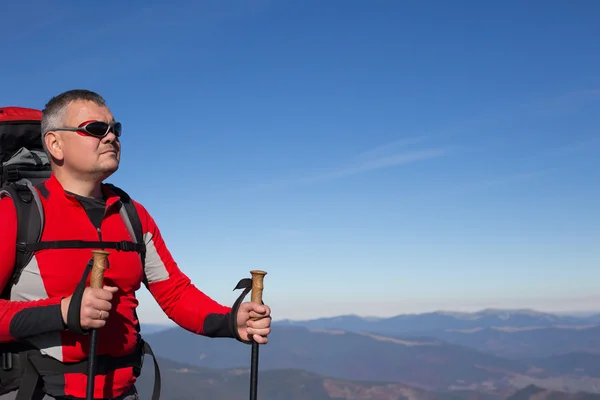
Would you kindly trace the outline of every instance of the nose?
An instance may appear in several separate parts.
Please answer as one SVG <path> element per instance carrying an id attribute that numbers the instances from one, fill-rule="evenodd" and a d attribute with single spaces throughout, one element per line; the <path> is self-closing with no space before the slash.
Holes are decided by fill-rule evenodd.
<path id="1" fill-rule="evenodd" d="M 118 139 L 115 134 L 111 130 L 107 135 L 102 138 L 102 142 L 105 143 L 109 144 L 110 143 L 116 142 Z"/>

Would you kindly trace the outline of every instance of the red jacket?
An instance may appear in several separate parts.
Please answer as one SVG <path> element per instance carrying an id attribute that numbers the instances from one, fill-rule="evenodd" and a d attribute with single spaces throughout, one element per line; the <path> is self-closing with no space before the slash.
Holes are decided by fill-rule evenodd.
<path id="1" fill-rule="evenodd" d="M 104 328 L 99 329 L 97 354 L 118 357 L 134 352 L 138 336 L 135 309 L 138 304 L 135 293 L 144 282 L 168 317 L 187 330 L 202 335 L 213 337 L 238 337 L 231 326 L 231 308 L 219 304 L 196 288 L 178 267 L 166 246 L 154 220 L 142 205 L 133 201 L 141 220 L 146 246 L 145 269 L 138 253 L 111 250 L 108 259 L 109 267 L 105 272 L 105 284 L 118 286 L 120 290 L 115 295 L 110 316 Z M 70 331 L 63 325 L 60 307 L 60 299 L 72 295 L 91 256 L 91 249 L 50 249 L 38 251 L 23 272 L 18 283 L 12 290 L 12 301 L 0 300 L 0 342 L 28 341 L 38 347 L 42 352 L 63 362 L 81 361 L 88 357 L 90 335 L 80 335 Z M 70 239 L 98 241 L 100 236 L 75 196 L 65 192 L 53 174 L 46 184 L 48 197 L 40 196 L 44 209 L 44 226 L 41 241 Z M 11 198 L 0 199 L 0 289 L 9 281 L 15 260 L 16 244 L 16 213 Z M 135 383 L 135 376 L 130 366 L 96 377 L 94 398 L 109 398 L 121 395 Z M 120 197 L 104 188 L 107 197 L 105 214 L 101 227 L 102 241 L 133 241 L 115 206 Z M 85 399 L 87 378 L 83 373 L 69 373 L 51 383 L 65 395 Z"/>

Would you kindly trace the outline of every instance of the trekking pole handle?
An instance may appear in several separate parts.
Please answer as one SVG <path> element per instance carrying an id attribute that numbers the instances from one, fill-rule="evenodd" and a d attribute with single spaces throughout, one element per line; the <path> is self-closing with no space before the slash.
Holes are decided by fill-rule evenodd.
<path id="1" fill-rule="evenodd" d="M 252 270 L 250 272 L 252 276 L 252 284 L 251 301 L 259 304 L 263 304 L 262 301 L 262 297 L 264 286 L 264 276 L 268 273 L 261 270 Z M 259 318 L 252 318 L 253 320 L 257 320 Z"/>
<path id="2" fill-rule="evenodd" d="M 106 266 L 106 258 L 110 253 L 106 251 L 100 250 L 92 250 L 93 258 L 93 263 L 90 280 L 90 287 L 95 288 L 103 288 L 104 273 Z"/>

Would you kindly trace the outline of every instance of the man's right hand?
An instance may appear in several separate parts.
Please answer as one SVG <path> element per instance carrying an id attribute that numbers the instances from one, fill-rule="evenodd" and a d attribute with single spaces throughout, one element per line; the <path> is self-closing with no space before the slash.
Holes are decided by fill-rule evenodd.
<path id="1" fill-rule="evenodd" d="M 113 298 L 113 294 L 117 292 L 119 287 L 105 286 L 101 289 L 94 289 L 90 287 L 86 287 L 83 294 L 80 313 L 80 326 L 84 330 L 104 327 L 110 311 L 112 307 L 111 301 Z M 61 310 L 63 321 L 67 325 L 67 316 L 72 296 L 70 296 L 61 300 Z"/>

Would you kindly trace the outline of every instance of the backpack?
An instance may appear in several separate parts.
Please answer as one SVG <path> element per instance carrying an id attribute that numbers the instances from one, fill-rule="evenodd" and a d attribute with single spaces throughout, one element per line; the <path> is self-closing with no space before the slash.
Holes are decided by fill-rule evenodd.
<path id="1" fill-rule="evenodd" d="M 51 171 L 49 160 L 42 146 L 40 126 L 42 114 L 41 110 L 19 107 L 5 107 L 0 109 L 0 198 L 8 196 L 12 198 L 17 212 L 18 226 L 17 243 L 25 243 L 39 240 L 42 226 L 41 205 L 33 187 L 41 183 L 50 177 Z M 34 254 L 27 254 L 17 245 L 15 268 L 12 276 L 5 286 L 0 297 L 9 300 L 12 286 L 17 283 L 22 270 Z"/>
<path id="2" fill-rule="evenodd" d="M 42 146 L 40 126 L 42 114 L 40 110 L 18 107 L 5 107 L 0 109 L 0 188 L 7 184 L 23 179 L 27 179 L 34 185 L 50 177 L 50 164 Z"/>
<path id="3" fill-rule="evenodd" d="M 38 190 L 44 195 L 46 189 L 43 182 L 51 176 L 51 169 L 49 159 L 43 148 L 41 134 L 41 125 L 42 111 L 23 107 L 0 107 L 0 198 L 11 197 L 15 206 L 18 222 L 15 266 L 11 277 L 2 290 L 0 299 L 10 300 L 12 287 L 17 283 L 23 270 L 31 260 L 35 251 L 46 248 L 73 247 L 93 247 L 112 248 L 121 251 L 136 251 L 140 253 L 143 262 L 145 247 L 141 221 L 131 198 L 122 189 L 110 184 L 105 184 L 119 196 L 131 225 L 135 242 L 87 242 L 74 240 L 51 242 L 40 242 L 44 221 L 43 209 Z M 40 352 L 27 346 L 0 343 L 0 395 L 19 389 L 16 400 L 28 400 L 34 397 L 35 389 L 40 383 L 38 369 L 47 370 L 52 368 L 64 369 L 60 362 L 42 357 Z M 160 391 L 160 374 L 157 362 L 151 349 L 147 343 L 141 340 L 137 354 L 125 357 L 127 365 L 134 367 L 139 375 L 144 354 L 151 354 L 154 360 L 155 384 L 152 399 L 158 400 Z M 87 372 L 87 362 L 69 365 L 69 372 Z M 76 291 L 82 294 L 91 265 L 90 261 L 88 269 Z M 100 363 L 102 357 L 98 357 Z"/>

